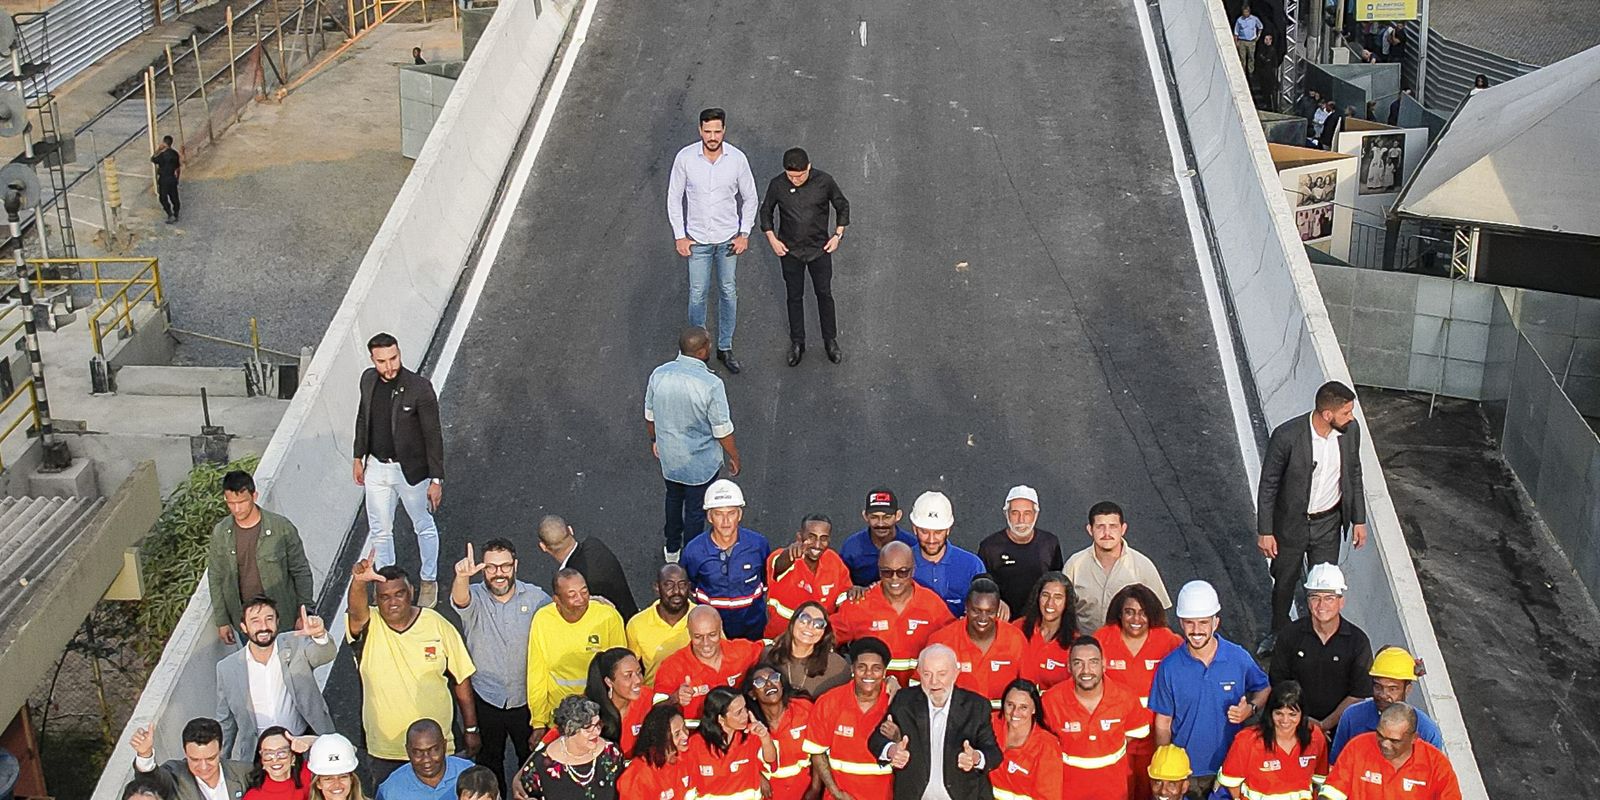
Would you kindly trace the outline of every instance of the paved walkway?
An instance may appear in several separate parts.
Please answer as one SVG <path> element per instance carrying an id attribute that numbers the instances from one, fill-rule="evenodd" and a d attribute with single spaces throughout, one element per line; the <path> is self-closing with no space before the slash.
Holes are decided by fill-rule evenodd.
<path id="1" fill-rule="evenodd" d="M 1533 64 L 1544 66 L 1600 44 L 1600 5 L 1593 0 L 1438 0 L 1430 5 L 1430 24 L 1434 29 L 1455 40 L 1487 51 Z"/>

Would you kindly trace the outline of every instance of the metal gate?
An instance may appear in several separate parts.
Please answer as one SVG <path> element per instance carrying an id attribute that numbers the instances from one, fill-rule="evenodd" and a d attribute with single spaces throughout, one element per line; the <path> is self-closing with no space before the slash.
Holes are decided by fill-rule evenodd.
<path id="1" fill-rule="evenodd" d="M 49 62 L 48 82 L 52 88 L 57 88 L 134 37 L 156 25 L 153 4 L 136 0 L 61 0 L 41 14 L 20 15 L 19 19 L 23 40 L 30 43 L 44 43 L 45 52 L 28 53 L 31 60 Z M 203 0 L 162 0 L 162 21 L 169 21 L 200 4 Z"/>

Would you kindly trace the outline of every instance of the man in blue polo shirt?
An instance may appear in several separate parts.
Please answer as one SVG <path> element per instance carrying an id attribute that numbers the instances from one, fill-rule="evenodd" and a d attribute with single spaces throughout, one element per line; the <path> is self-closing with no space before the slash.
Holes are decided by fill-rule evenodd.
<path id="1" fill-rule="evenodd" d="M 938 594 L 955 617 L 963 617 L 965 610 L 965 598 L 973 578 L 986 572 L 985 564 L 974 554 L 947 542 L 953 523 L 953 510 L 950 500 L 940 492 L 930 491 L 922 494 L 913 505 L 911 520 L 917 541 L 914 580 Z"/>
<path id="2" fill-rule="evenodd" d="M 459 776 L 474 765 L 472 761 L 445 753 L 445 739 L 441 726 L 433 719 L 423 718 L 413 723 L 408 729 L 405 742 L 408 762 L 392 773 L 377 787 L 376 800 L 453 800 L 457 796 L 456 783 Z"/>
<path id="3" fill-rule="evenodd" d="M 772 549 L 764 535 L 740 526 L 745 502 L 741 489 L 733 481 L 722 479 L 710 484 L 703 501 L 709 528 L 685 545 L 680 562 L 694 585 L 694 601 L 716 608 L 722 616 L 725 636 L 760 641 L 766 622 L 765 563 Z"/>
<path id="4" fill-rule="evenodd" d="M 1368 672 L 1372 681 L 1372 697 L 1359 701 L 1348 707 L 1340 718 L 1329 749 L 1329 763 L 1335 761 L 1349 741 L 1360 734 L 1376 730 L 1381 712 L 1395 703 L 1405 701 L 1410 688 L 1422 674 L 1418 668 L 1420 664 L 1406 649 L 1396 646 L 1389 646 L 1381 649 L 1376 655 Z M 1417 738 L 1443 750 L 1444 745 L 1440 728 L 1421 708 L 1415 708 Z"/>
<path id="5" fill-rule="evenodd" d="M 1244 648 L 1217 635 L 1220 624 L 1220 602 L 1214 587 L 1204 581 L 1191 581 L 1182 587 L 1175 608 L 1185 639 L 1185 646 L 1173 651 L 1157 666 L 1148 706 L 1155 715 L 1156 745 L 1176 744 L 1188 752 L 1191 763 L 1190 797 L 1209 797 L 1234 734 L 1263 706 L 1270 692 L 1269 678 Z"/>
<path id="6" fill-rule="evenodd" d="M 868 492 L 862 516 L 867 527 L 847 537 L 839 547 L 839 554 L 849 570 L 853 585 L 866 587 L 879 580 L 878 561 L 882 547 L 893 541 L 901 541 L 913 550 L 917 550 L 917 540 L 913 535 L 897 526 L 903 516 L 894 493 L 887 487 L 879 486 Z"/>

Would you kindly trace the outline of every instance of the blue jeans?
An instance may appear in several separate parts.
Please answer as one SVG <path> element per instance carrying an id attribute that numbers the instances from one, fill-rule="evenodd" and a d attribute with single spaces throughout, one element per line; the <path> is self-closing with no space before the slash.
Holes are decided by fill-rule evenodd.
<path id="1" fill-rule="evenodd" d="M 712 244 L 692 243 L 688 262 L 689 284 L 688 319 L 690 325 L 705 327 L 707 317 L 707 296 L 713 268 L 715 268 L 719 298 L 718 313 L 717 350 L 731 350 L 735 331 L 737 296 L 735 276 L 737 257 L 731 252 L 731 241 Z"/>
<path id="2" fill-rule="evenodd" d="M 706 516 L 703 507 L 705 494 L 716 475 L 711 480 L 695 485 L 677 483 L 669 479 L 665 480 L 665 522 L 663 530 L 665 549 L 675 552 L 681 551 L 686 540 L 691 539 L 703 532 L 706 527 Z"/>

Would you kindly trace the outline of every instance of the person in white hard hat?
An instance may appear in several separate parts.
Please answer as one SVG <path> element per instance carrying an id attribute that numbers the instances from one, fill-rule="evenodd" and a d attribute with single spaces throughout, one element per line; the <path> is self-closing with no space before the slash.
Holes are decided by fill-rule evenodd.
<path id="1" fill-rule="evenodd" d="M 363 789 L 355 773 L 358 765 L 356 749 L 344 735 L 333 733 L 317 737 L 308 752 L 307 767 L 313 776 L 310 789 L 310 800 L 365 800 Z"/>
<path id="2" fill-rule="evenodd" d="M 1373 657 L 1369 638 L 1358 626 L 1342 618 L 1346 581 L 1339 567 L 1328 562 L 1312 566 L 1305 585 L 1309 615 L 1296 620 L 1279 631 L 1269 667 L 1269 676 L 1275 684 L 1284 680 L 1296 680 L 1302 687 L 1302 711 L 1331 738 L 1346 708 L 1373 695 L 1368 673 Z"/>
<path id="3" fill-rule="evenodd" d="M 985 572 L 984 564 L 974 553 L 948 543 L 948 539 L 954 523 L 953 508 L 949 498 L 941 492 L 929 491 L 919 496 L 913 506 L 910 518 L 918 544 L 915 555 L 915 581 L 938 594 L 954 617 L 962 617 L 965 612 L 965 597 L 973 578 Z M 1002 622 L 1009 620 L 1009 606 L 1003 606 Z"/>
<path id="4" fill-rule="evenodd" d="M 706 491 L 704 505 L 709 529 L 691 540 L 684 547 L 680 561 L 694 586 L 694 601 L 716 608 L 722 616 L 724 631 L 729 638 L 760 640 L 766 621 L 766 603 L 765 564 L 772 548 L 767 538 L 757 532 L 741 526 L 745 498 L 740 487 L 731 480 L 723 479 L 714 482 Z"/>
<path id="5" fill-rule="evenodd" d="M 1039 496 L 1035 488 L 1019 484 L 1008 491 L 1003 507 L 1007 526 L 983 539 L 978 549 L 978 554 L 988 573 L 999 584 L 1003 601 L 1019 615 L 1027 607 L 1031 588 L 1047 572 L 1058 572 L 1065 566 L 1059 538 L 1053 533 L 1036 526 L 1040 508 Z"/>
<path id="6" fill-rule="evenodd" d="M 1149 709 L 1154 712 L 1156 745 L 1177 744 L 1187 752 L 1191 763 L 1190 797 L 1209 797 L 1230 744 L 1243 725 L 1263 707 L 1271 689 L 1268 678 L 1245 649 L 1218 635 L 1221 606 L 1214 586 L 1199 580 L 1186 583 L 1180 591 L 1175 608 L 1185 640 L 1185 645 L 1166 656 L 1157 668 L 1149 700 Z"/>

